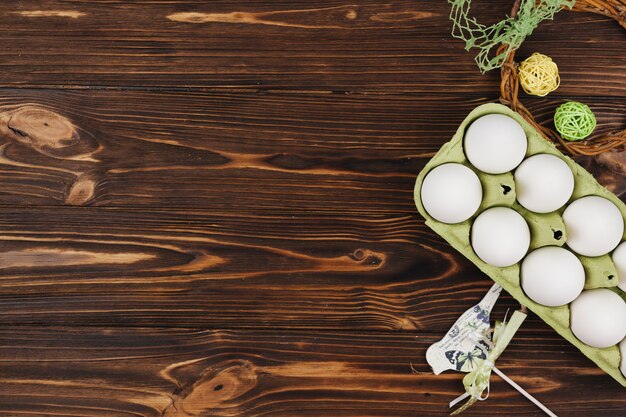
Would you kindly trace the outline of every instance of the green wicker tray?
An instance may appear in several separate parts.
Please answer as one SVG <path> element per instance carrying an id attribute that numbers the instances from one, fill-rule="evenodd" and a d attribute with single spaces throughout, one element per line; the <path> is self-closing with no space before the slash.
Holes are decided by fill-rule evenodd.
<path id="1" fill-rule="evenodd" d="M 575 188 L 570 201 L 588 195 L 595 195 L 610 199 L 618 208 L 626 219 L 626 205 L 612 193 L 599 184 L 591 174 L 571 159 L 563 154 L 551 143 L 547 141 L 522 117 L 505 106 L 497 104 L 485 104 L 474 109 L 461 124 L 451 141 L 445 144 L 427 164 L 417 177 L 414 196 L 416 206 L 421 215 L 426 219 L 426 224 L 513 296 L 518 301 L 536 314 L 622 385 L 626 387 L 626 379 L 620 372 L 620 354 L 618 346 L 601 349 L 588 346 L 576 338 L 570 329 L 570 315 L 569 306 L 547 307 L 534 302 L 526 296 L 520 286 L 520 263 L 504 268 L 495 267 L 484 262 L 475 254 L 470 244 L 470 229 L 475 217 L 487 208 L 495 206 L 504 206 L 513 208 L 525 218 L 531 230 L 531 241 L 530 250 L 547 245 L 563 246 L 567 240 L 565 228 L 561 217 L 563 210 L 545 214 L 538 214 L 527 211 L 516 202 L 514 179 L 512 173 L 493 175 L 480 172 L 470 165 L 463 152 L 463 138 L 466 128 L 476 119 L 486 114 L 495 113 L 503 114 L 511 117 L 520 123 L 528 137 L 528 148 L 526 157 L 541 153 L 547 153 L 557 156 L 566 162 L 574 174 Z M 425 175 L 436 166 L 451 162 L 461 163 L 474 170 L 479 177 L 483 187 L 483 201 L 480 208 L 470 220 L 457 224 L 447 224 L 439 222 L 430 216 L 423 207 L 420 197 L 420 189 Z M 585 289 L 605 287 L 613 290 L 626 300 L 626 294 L 617 287 L 618 281 L 617 272 L 609 255 L 589 258 L 577 255 L 584 267 L 586 274 Z"/>

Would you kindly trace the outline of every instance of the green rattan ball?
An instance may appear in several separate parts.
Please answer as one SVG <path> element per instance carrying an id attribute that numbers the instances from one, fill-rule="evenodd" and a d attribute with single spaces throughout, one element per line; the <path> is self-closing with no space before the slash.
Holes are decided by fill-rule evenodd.
<path id="1" fill-rule="evenodd" d="M 592 133 L 596 126 L 596 119 L 594 114 L 588 106 L 579 102 L 569 101 L 559 106 L 556 111 L 554 117 L 554 123 L 557 130 L 564 139 L 571 141 L 577 141 L 585 139 Z"/>

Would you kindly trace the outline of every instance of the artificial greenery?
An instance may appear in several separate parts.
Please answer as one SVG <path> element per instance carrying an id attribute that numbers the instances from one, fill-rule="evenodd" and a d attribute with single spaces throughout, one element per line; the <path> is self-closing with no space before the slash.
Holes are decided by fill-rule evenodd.
<path id="1" fill-rule="evenodd" d="M 474 48 L 479 49 L 475 60 L 482 73 L 500 67 L 511 50 L 516 50 L 542 21 L 553 18 L 556 13 L 564 7 L 572 8 L 576 0 L 521 0 L 516 16 L 508 17 L 490 26 L 479 23 L 476 19 L 470 16 L 470 12 L 472 0 L 447 0 L 452 5 L 450 17 L 453 23 L 452 36 L 464 40 L 466 51 Z M 507 45 L 501 50 L 497 51 L 500 45 Z"/>

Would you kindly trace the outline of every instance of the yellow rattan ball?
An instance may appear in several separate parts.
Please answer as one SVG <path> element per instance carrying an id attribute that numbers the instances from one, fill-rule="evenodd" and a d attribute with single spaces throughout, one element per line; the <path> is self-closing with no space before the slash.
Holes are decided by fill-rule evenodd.
<path id="1" fill-rule="evenodd" d="M 538 96 L 545 96 L 549 93 L 557 89 L 560 83 L 558 68 L 555 62 L 548 56 L 535 52 L 520 64 L 518 71 L 520 84 L 527 94 Z"/>

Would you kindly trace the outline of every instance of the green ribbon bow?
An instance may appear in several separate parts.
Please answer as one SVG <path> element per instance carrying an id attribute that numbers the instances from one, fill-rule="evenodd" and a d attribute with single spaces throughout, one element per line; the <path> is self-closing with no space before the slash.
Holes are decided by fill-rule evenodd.
<path id="1" fill-rule="evenodd" d="M 486 359 L 480 361 L 477 367 L 463 378 L 463 382 L 466 392 L 465 397 L 469 396 L 470 398 L 465 404 L 450 415 L 456 415 L 464 411 L 476 402 L 486 400 L 489 394 L 490 379 L 492 370 L 495 366 L 495 362 L 506 348 L 521 325 L 527 316 L 526 314 L 520 311 L 515 311 L 509 321 L 504 323 L 497 321 L 494 331 L 492 340 L 494 344 Z M 483 398 L 483 392 L 487 389 L 487 393 Z"/>

